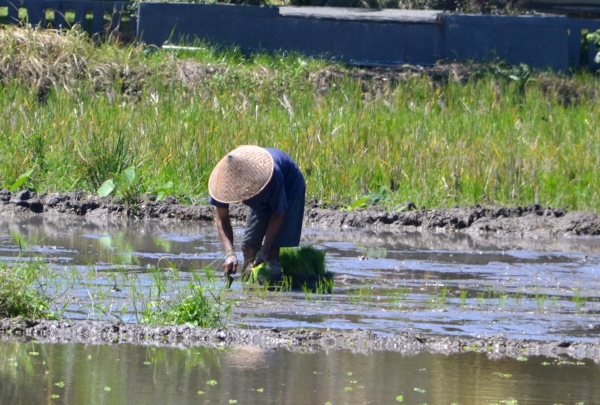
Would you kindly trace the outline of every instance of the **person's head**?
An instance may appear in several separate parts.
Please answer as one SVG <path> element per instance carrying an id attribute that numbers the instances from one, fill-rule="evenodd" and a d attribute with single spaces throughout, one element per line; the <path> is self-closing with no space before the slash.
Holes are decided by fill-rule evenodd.
<path id="1" fill-rule="evenodd" d="M 269 182 L 273 173 L 274 167 L 274 162 L 272 157 L 266 149 L 257 146 L 249 145 L 244 145 L 236 148 L 220 160 L 213 170 L 209 179 L 208 186 L 210 194 L 213 199 L 223 203 L 234 203 L 246 200 L 260 193 Z"/>

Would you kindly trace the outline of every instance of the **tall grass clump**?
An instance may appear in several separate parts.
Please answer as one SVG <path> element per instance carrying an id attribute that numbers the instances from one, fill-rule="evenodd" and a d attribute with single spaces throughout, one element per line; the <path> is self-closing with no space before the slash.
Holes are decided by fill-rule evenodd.
<path id="1" fill-rule="evenodd" d="M 172 193 L 188 197 L 187 201 L 202 201 L 207 195 L 207 179 L 219 158 L 242 143 L 281 148 L 292 156 L 306 176 L 308 198 L 349 206 L 369 195 L 369 201 L 390 209 L 407 200 L 426 207 L 480 204 L 524 205 L 533 203 L 582 210 L 600 211 L 600 142 L 600 76 L 578 72 L 569 77 L 500 65 L 441 65 L 425 70 L 402 67 L 385 70 L 365 70 L 292 54 L 242 54 L 238 48 L 221 48 L 197 42 L 198 51 L 167 52 L 111 42 L 95 44 L 77 31 L 57 33 L 18 28 L 0 29 L 0 74 L 3 78 L 0 94 L 0 118 L 5 124 L 0 131 L 0 187 L 9 187 L 24 173 L 34 170 L 24 186 L 43 192 L 82 189 L 95 193 L 99 185 L 133 165 L 138 175 L 136 193 L 150 192 L 172 181 Z"/>
<path id="2" fill-rule="evenodd" d="M 19 263 L 10 267 L 0 262 L 0 318 L 11 317 L 22 317 L 32 319 L 38 319 L 43 318 L 50 319 L 54 319 L 58 316 L 50 310 L 53 299 L 45 290 L 38 270 L 45 265 L 38 263 Z"/>

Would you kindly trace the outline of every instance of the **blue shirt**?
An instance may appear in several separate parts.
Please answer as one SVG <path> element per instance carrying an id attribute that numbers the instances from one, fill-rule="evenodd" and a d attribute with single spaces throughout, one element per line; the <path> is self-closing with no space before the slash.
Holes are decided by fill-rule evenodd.
<path id="1" fill-rule="evenodd" d="M 288 201 L 305 194 L 305 183 L 304 178 L 297 165 L 287 154 L 277 149 L 271 148 L 265 148 L 273 158 L 274 162 L 274 169 L 270 180 L 260 193 L 242 202 L 246 205 L 260 218 L 265 218 L 269 217 L 274 213 L 281 216 L 288 208 Z M 210 196 L 209 201 L 210 204 L 221 208 L 229 208 L 229 204 L 219 202 Z"/>

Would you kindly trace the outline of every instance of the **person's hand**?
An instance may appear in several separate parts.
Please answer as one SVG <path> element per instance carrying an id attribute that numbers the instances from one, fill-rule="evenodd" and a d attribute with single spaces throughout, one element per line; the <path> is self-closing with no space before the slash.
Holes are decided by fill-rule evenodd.
<path id="1" fill-rule="evenodd" d="M 268 254 L 266 253 L 261 249 L 256 255 L 255 258 L 253 265 L 254 266 L 256 266 L 262 263 L 263 263 L 267 262 L 268 258 Z"/>
<path id="2" fill-rule="evenodd" d="M 235 274 L 237 271 L 238 264 L 238 260 L 236 255 L 233 251 L 227 255 L 227 256 L 222 266 L 223 272 L 227 275 L 231 274 Z"/>

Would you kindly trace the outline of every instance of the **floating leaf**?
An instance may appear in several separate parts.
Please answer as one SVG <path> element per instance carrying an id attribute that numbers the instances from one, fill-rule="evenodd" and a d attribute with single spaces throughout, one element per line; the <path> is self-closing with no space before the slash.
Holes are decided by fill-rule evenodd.
<path id="1" fill-rule="evenodd" d="M 104 391 L 109 392 L 111 391 L 111 388 L 107 386 L 105 386 L 104 389 Z"/>
<path id="2" fill-rule="evenodd" d="M 198 393 L 198 395 L 203 395 L 204 393 L 205 392 L 200 390 L 196 393 Z"/>
<path id="3" fill-rule="evenodd" d="M 206 382 L 208 383 L 206 384 L 213 385 L 217 385 L 217 381 L 215 380 L 210 380 Z"/>
<path id="4" fill-rule="evenodd" d="M 396 401 L 399 402 L 403 402 L 403 395 L 400 395 L 396 397 Z"/>
<path id="5" fill-rule="evenodd" d="M 262 392 L 260 393 L 264 392 L 264 389 L 263 388 L 260 388 L 255 391 L 260 392 Z"/>

